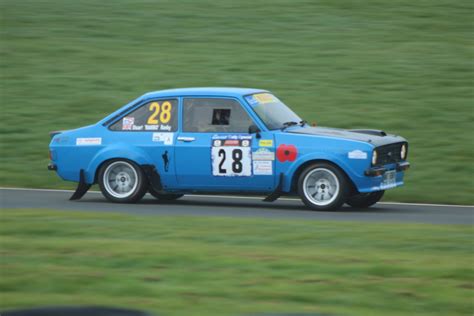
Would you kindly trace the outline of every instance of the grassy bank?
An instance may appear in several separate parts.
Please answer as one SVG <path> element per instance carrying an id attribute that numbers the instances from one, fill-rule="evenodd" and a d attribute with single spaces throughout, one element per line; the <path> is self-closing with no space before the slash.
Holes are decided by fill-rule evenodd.
<path id="1" fill-rule="evenodd" d="M 1 186 L 62 187 L 68 186 L 46 171 L 48 131 L 73 128 L 93 123 L 127 102 L 147 91 L 175 87 L 198 86 L 244 86 L 270 89 L 308 121 L 317 121 L 320 125 L 347 128 L 365 127 L 382 129 L 405 136 L 411 142 L 410 159 L 414 166 L 406 177 L 407 187 L 388 193 L 387 200 L 452 203 L 473 203 L 473 89 L 472 1 L 410 1 L 406 0 L 386 1 L 295 1 L 285 0 L 256 2 L 247 0 L 201 1 L 68 1 L 59 0 L 31 1 L 1 0 L 0 5 L 1 18 L 0 37 L 1 106 L 2 110 L 0 168 Z"/>
<path id="2" fill-rule="evenodd" d="M 339 315 L 471 315 L 474 278 L 471 226 L 452 226 L 315 222 L 245 219 L 145 216 L 33 210 L 2 210 L 0 225 L 1 258 L 0 309 L 43 305 L 92 304 L 132 307 L 165 315 L 239 315 L 267 312 L 301 312 Z"/>

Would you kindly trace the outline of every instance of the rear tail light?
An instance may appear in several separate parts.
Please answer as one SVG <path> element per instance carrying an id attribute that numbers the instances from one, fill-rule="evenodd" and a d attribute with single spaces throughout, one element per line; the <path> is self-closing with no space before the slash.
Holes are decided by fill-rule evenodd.
<path id="1" fill-rule="evenodd" d="M 49 150 L 49 158 L 52 162 L 53 161 L 57 160 L 57 154 L 55 150 Z"/>

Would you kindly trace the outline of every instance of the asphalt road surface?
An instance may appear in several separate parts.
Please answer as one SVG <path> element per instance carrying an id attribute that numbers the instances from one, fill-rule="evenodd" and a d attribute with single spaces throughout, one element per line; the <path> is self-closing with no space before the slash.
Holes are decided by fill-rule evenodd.
<path id="1" fill-rule="evenodd" d="M 120 212 L 144 215 L 174 215 L 246 217 L 309 220 L 328 220 L 378 222 L 400 222 L 442 224 L 461 224 L 472 225 L 474 221 L 474 206 L 427 205 L 417 204 L 381 203 L 367 209 L 356 209 L 346 206 L 336 212 L 317 212 L 308 210 L 299 199 L 282 198 L 272 203 L 262 202 L 262 198 L 242 196 L 187 195 L 177 201 L 169 202 L 161 202 L 148 195 L 138 204 L 118 204 L 107 202 L 100 192 L 89 191 L 80 201 L 68 201 L 73 191 L 66 191 L 0 188 L 0 207 L 5 208 L 19 208 L 88 211 L 111 212 Z"/>

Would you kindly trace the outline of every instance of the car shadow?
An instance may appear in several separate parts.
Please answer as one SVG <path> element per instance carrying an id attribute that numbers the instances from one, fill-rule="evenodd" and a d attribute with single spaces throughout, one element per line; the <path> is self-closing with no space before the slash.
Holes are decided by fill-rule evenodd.
<path id="1" fill-rule="evenodd" d="M 200 198 L 197 201 L 196 199 L 190 200 L 183 199 L 172 201 L 162 201 L 155 199 L 146 199 L 142 200 L 137 204 L 146 205 L 157 205 L 180 206 L 186 206 L 191 208 L 196 206 L 199 207 L 239 208 L 256 209 L 269 209 L 291 211 L 310 211 L 302 204 L 300 205 L 295 203 L 289 204 L 274 203 L 270 202 L 256 201 L 258 200 L 252 201 L 247 200 L 241 201 L 224 201 L 221 197 L 219 201 L 207 200 Z"/>
<path id="2" fill-rule="evenodd" d="M 412 213 L 413 211 L 399 206 L 378 204 L 372 206 L 367 208 L 355 208 L 344 204 L 339 210 L 330 212 L 312 210 L 307 207 L 300 201 L 295 199 L 295 201 L 280 201 L 270 202 L 242 200 L 238 201 L 223 201 L 220 197 L 221 201 L 203 200 L 199 200 L 186 200 L 162 201 L 155 199 L 143 199 L 137 204 L 154 205 L 185 205 L 190 207 L 195 206 L 225 207 L 238 208 L 272 209 L 291 211 L 326 213 L 336 214 L 339 213 L 389 213 L 393 212 L 402 213 Z"/>
<path id="3" fill-rule="evenodd" d="M 380 204 L 367 208 L 355 208 L 345 205 L 338 210 L 333 212 L 315 211 L 309 209 L 299 200 L 292 201 L 284 200 L 272 202 L 266 202 L 255 200 L 246 199 L 236 200 L 233 199 L 225 200 L 225 197 L 219 197 L 207 199 L 200 197 L 187 196 L 183 199 L 168 201 L 163 201 L 148 197 L 143 199 L 137 203 L 127 205 L 142 206 L 164 206 L 182 208 L 204 207 L 217 208 L 245 209 L 268 210 L 275 210 L 293 212 L 322 213 L 338 214 L 371 213 L 411 213 L 414 211 L 409 209 L 395 205 L 384 205 Z M 128 204 L 115 204 L 108 201 L 104 198 L 99 196 L 85 198 L 74 202 L 85 203 L 95 203 L 117 205 L 124 206 Z"/>

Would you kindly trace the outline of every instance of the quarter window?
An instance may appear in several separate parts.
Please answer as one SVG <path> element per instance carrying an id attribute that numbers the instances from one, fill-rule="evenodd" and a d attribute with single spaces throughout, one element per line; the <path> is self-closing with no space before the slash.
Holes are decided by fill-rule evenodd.
<path id="1" fill-rule="evenodd" d="M 147 103 L 132 112 L 127 114 L 109 128 L 114 131 L 177 131 L 177 100 L 172 99 L 170 100 L 155 100 Z"/>
<path id="2" fill-rule="evenodd" d="M 183 115 L 184 119 L 183 131 L 188 132 L 220 132 L 247 133 L 250 125 L 254 124 L 252 120 L 243 108 L 240 103 L 235 100 L 229 99 L 207 98 L 186 98 L 183 103 L 184 107 Z"/>

